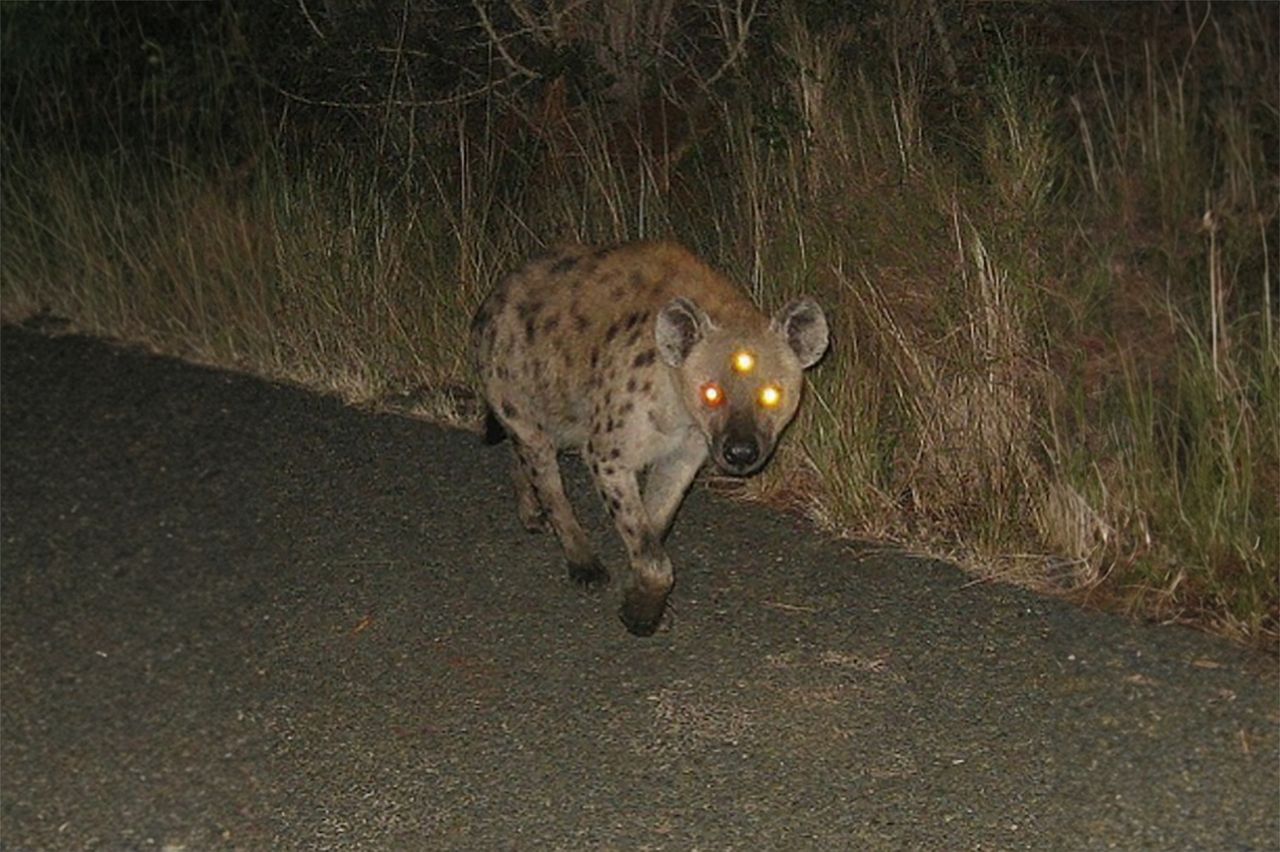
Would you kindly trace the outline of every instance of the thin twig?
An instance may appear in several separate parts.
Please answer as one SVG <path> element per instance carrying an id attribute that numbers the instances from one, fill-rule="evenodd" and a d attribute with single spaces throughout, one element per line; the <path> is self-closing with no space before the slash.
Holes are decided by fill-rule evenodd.
<path id="1" fill-rule="evenodd" d="M 820 612 L 820 608 L 785 603 L 776 601 L 766 600 L 762 602 L 766 607 L 786 612 L 816 613 Z"/>
<path id="2" fill-rule="evenodd" d="M 263 80 L 265 84 L 281 95 L 293 101 L 313 106 L 349 109 L 366 109 L 391 106 L 406 108 L 434 107 L 465 102 L 489 93 L 506 83 L 516 79 L 520 75 L 512 74 L 499 80 L 488 82 L 476 88 L 437 99 L 424 100 L 402 99 L 383 99 L 375 101 L 339 101 L 311 97 L 288 90 L 271 81 Z"/>
<path id="3" fill-rule="evenodd" d="M 318 26 L 310 14 L 306 4 L 305 0 L 298 0 L 299 6 L 306 21 L 317 36 L 323 40 L 327 37 Z"/>

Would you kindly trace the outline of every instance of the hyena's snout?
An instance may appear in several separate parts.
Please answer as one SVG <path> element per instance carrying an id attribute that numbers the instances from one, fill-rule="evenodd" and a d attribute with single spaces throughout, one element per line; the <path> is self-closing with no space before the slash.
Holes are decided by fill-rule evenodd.
<path id="1" fill-rule="evenodd" d="M 748 476 L 758 471 L 768 459 L 773 449 L 773 440 L 751 417 L 731 417 L 724 432 L 713 439 L 710 454 L 716 465 L 725 473 L 735 476 Z"/>
<path id="2" fill-rule="evenodd" d="M 726 441 L 721 454 L 723 464 L 729 471 L 743 474 L 752 471 L 760 457 L 760 448 L 754 438 L 747 438 Z"/>

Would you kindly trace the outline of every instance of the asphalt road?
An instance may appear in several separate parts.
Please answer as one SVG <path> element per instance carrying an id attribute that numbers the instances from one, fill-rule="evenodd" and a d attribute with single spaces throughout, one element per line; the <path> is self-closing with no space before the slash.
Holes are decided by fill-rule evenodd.
<path id="1" fill-rule="evenodd" d="M 5 849 L 1015 849 L 1266 849 L 1280 846 L 1280 701 L 1275 660 L 1184 629 L 1141 625 L 1002 586 L 976 585 L 948 565 L 867 551 L 824 538 L 801 522 L 695 490 L 669 541 L 678 575 L 672 627 L 645 641 L 628 635 L 615 615 L 617 584 L 594 596 L 569 585 L 554 541 L 520 529 L 507 481 L 507 450 L 406 418 L 358 411 L 304 392 L 71 337 L 53 339 L 6 327 L 0 337 L 0 844 Z M 622 556 L 578 470 L 570 488 L 615 570 Z"/>

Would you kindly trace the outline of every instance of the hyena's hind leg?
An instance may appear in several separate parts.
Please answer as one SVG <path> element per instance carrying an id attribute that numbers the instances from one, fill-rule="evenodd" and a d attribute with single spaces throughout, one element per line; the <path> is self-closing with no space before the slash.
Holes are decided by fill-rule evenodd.
<path id="1" fill-rule="evenodd" d="M 588 539 L 565 494 L 555 447 L 547 436 L 537 431 L 523 430 L 508 423 L 507 427 L 513 443 L 516 458 L 513 473 L 517 494 L 520 518 L 526 529 L 535 530 L 545 527 L 544 521 L 549 520 L 566 556 L 570 579 L 584 586 L 595 587 L 608 583 L 609 575 L 592 550 Z"/>
<path id="2" fill-rule="evenodd" d="M 518 442 L 512 439 L 512 465 L 511 472 L 517 498 L 517 509 L 520 520 L 525 529 L 531 533 L 542 533 L 551 529 L 546 512 L 534 487 L 531 466 L 526 453 Z"/>
<path id="3" fill-rule="evenodd" d="M 517 498 L 518 515 L 524 528 L 531 533 L 544 533 L 550 528 L 545 511 L 538 497 L 532 482 L 529 463 L 521 449 L 521 445 L 511 437 L 512 456 L 511 475 Z M 491 409 L 487 408 L 484 423 L 484 442 L 491 445 L 498 444 L 510 438 L 507 428 Z"/>

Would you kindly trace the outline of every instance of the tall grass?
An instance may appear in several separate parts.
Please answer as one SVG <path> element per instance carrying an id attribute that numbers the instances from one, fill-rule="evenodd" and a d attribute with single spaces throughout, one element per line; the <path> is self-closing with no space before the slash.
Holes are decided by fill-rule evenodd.
<path id="1" fill-rule="evenodd" d="M 811 381 L 810 398 L 774 464 L 745 493 L 802 507 L 831 529 L 954 556 L 982 575 L 1123 606 L 1162 619 L 1190 621 L 1261 644 L 1274 644 L 1280 627 L 1280 347 L 1276 334 L 1278 187 L 1274 46 L 1260 35 L 1275 19 L 1242 14 L 1189 24 L 1178 39 L 1146 40 L 1137 63 L 1097 53 L 1053 86 L 1026 57 L 1001 45 L 968 93 L 973 102 L 954 119 L 937 119 L 924 82 L 930 57 L 895 45 L 875 62 L 849 49 L 856 31 L 810 29 L 799 14 L 780 17 L 773 77 L 746 83 L 716 109 L 688 157 L 666 162 L 591 101 L 529 132 L 504 130 L 493 107 L 440 116 L 420 154 L 388 187 L 387 175 L 353 153 L 297 158 L 270 144 L 246 175 L 172 155 L 160 166 L 125 155 L 5 150 L 0 257 L 0 313 L 11 322 L 42 312 L 70 318 L 75 327 L 307 384 L 362 403 L 425 387 L 432 415 L 463 420 L 454 390 L 470 383 L 464 355 L 468 315 L 487 288 L 529 251 L 560 239 L 603 241 L 676 235 L 740 280 L 767 309 L 804 290 L 825 303 L 836 346 Z"/>
<path id="2" fill-rule="evenodd" d="M 437 209 L 405 209 L 384 200 L 356 169 L 340 164 L 288 172 L 278 163 L 264 164 L 250 185 L 228 185 L 219 175 L 199 173 L 171 163 L 166 168 L 141 168 L 129 159 L 41 156 L 13 156 L 3 191 L 6 239 L 0 271 L 4 319 L 47 313 L 71 319 L 79 329 L 139 342 L 203 362 L 227 364 L 342 394 L 353 401 L 367 401 L 395 388 L 463 382 L 460 353 L 454 342 L 464 337 L 470 308 L 479 297 L 479 281 L 459 275 L 460 255 L 449 218 Z"/>

